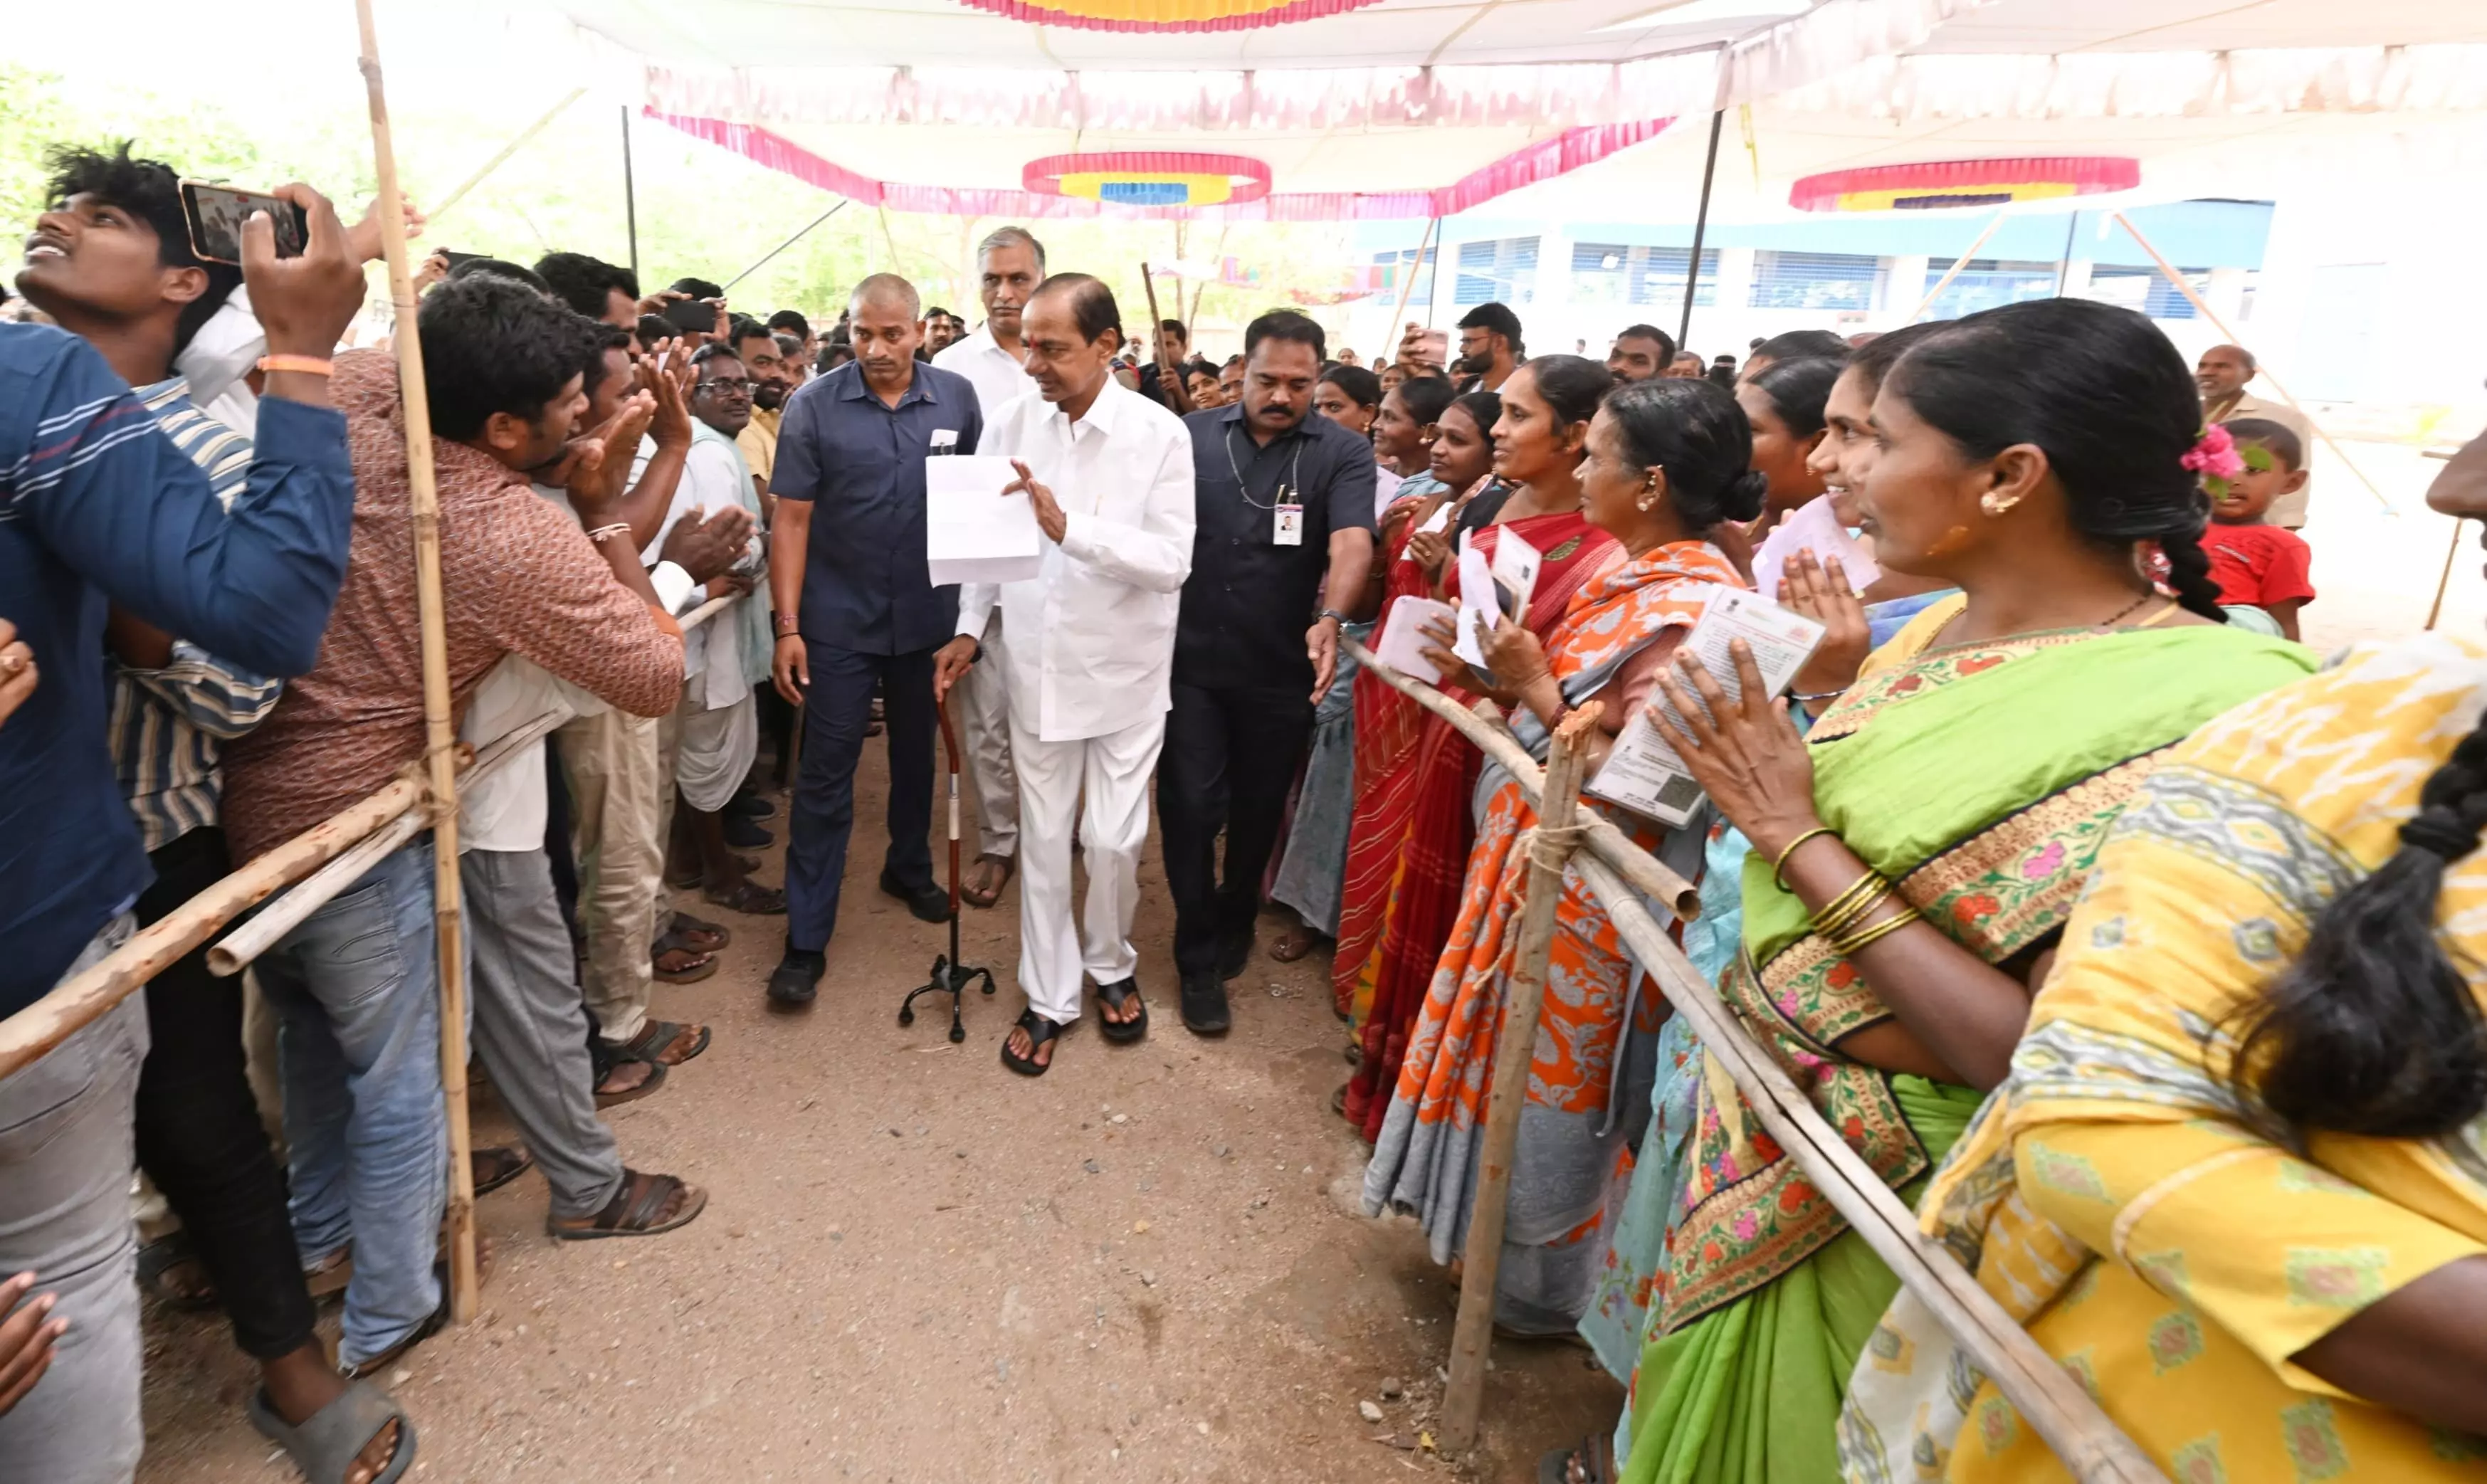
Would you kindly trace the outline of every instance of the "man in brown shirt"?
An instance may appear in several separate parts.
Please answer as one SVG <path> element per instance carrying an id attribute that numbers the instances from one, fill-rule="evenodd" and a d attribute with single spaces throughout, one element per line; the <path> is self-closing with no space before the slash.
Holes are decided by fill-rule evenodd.
<path id="1" fill-rule="evenodd" d="M 528 475 L 562 460 L 585 405 L 582 369 L 601 348 L 595 324 L 517 283 L 478 274 L 433 291 L 421 309 L 420 327 L 434 427 L 449 675 L 458 710 L 504 655 L 517 653 L 622 710 L 652 716 L 672 709 L 684 685 L 682 632 L 658 603 L 629 536 L 581 510 L 586 525 L 533 491 Z M 287 936 L 258 966 L 266 992 L 285 1021 L 283 1068 L 295 1235 L 309 1264 L 353 1260 L 338 1358 L 357 1375 L 385 1365 L 438 1326 L 446 1304 L 433 1274 L 435 1232 L 445 1204 L 447 1149 L 439 1072 L 431 840 L 419 835 Z M 413 535 L 396 363 L 378 351 L 338 355 L 331 394 L 345 416 L 357 490 L 349 571 L 315 669 L 289 686 L 275 713 L 225 755 L 227 823 L 236 860 L 249 860 L 379 788 L 425 750 Z"/>

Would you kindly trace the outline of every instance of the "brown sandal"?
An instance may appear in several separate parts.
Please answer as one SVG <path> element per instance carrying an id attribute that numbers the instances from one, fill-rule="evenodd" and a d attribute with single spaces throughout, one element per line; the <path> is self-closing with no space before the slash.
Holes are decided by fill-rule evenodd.
<path id="1" fill-rule="evenodd" d="M 713 975 L 719 967 L 714 953 L 693 948 L 684 934 L 670 930 L 656 939 L 652 946 L 652 974 L 655 979 L 667 984 L 680 985 L 699 982 Z M 682 956 L 676 967 L 665 967 L 665 958 L 670 954 Z"/>
<path id="2" fill-rule="evenodd" d="M 600 1084 L 593 1094 L 596 1106 L 600 1108 L 609 1107 L 650 1096 L 662 1089 L 669 1072 L 668 1066 L 658 1062 L 625 1059 L 618 1065 L 639 1065 L 648 1068 L 648 1077 L 635 1086 L 613 1092 L 604 1091 Z"/>
<path id="3" fill-rule="evenodd" d="M 677 1066 L 695 1058 L 708 1048 L 712 1036 L 708 1026 L 650 1020 L 631 1041 L 614 1046 L 617 1055 L 665 1066 Z M 689 1043 L 687 1050 L 679 1050 L 686 1039 Z"/>
<path id="4" fill-rule="evenodd" d="M 546 1231 L 553 1239 L 565 1241 L 597 1240 L 611 1237 L 651 1236 L 672 1231 L 693 1221 L 705 1208 L 708 1194 L 671 1175 L 647 1173 L 626 1169 L 623 1182 L 605 1207 L 590 1218 L 563 1219 L 547 1218 Z M 679 1191 L 684 1203 L 672 1218 L 659 1220 L 659 1216 Z"/>
<path id="5" fill-rule="evenodd" d="M 705 900 L 733 911 L 753 915 L 783 915 L 787 910 L 786 898 L 782 889 L 765 887 L 744 879 L 729 892 L 712 888 L 703 891 Z"/>

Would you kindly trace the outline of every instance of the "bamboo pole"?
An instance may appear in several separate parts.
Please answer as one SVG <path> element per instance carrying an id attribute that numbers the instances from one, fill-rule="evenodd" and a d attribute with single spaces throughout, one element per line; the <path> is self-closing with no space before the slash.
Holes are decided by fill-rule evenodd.
<path id="1" fill-rule="evenodd" d="M 1913 324 L 1922 318 L 2002 224 L 2008 213 L 1999 210 L 1996 216 L 1929 291 L 1906 322 Z"/>
<path id="2" fill-rule="evenodd" d="M 2432 630 L 2440 620 L 2462 538 L 2463 518 L 2456 517 L 2443 568 L 2424 627 L 2425 630 Z"/>
<path id="3" fill-rule="evenodd" d="M 2243 348 L 2243 341 L 2217 314 L 2185 278 L 2139 231 L 2122 211 L 2113 212 L 2113 217 L 2155 263 L 2166 278 L 2228 342 Z M 2292 409 L 2390 514 L 2399 514 L 2390 501 L 2266 366 L 2256 368 Z"/>
<path id="4" fill-rule="evenodd" d="M 583 86 L 573 91 L 512 139 L 429 212 L 430 219 L 435 221 L 571 106 L 587 93 Z"/>
<path id="5" fill-rule="evenodd" d="M 420 782 L 410 773 L 234 872 L 136 935 L 122 947 L 0 1022 L 0 1078 L 34 1062 L 108 1011 L 245 910 L 414 808 L 424 796 Z"/>
<path id="6" fill-rule="evenodd" d="M 1396 361 L 1398 354 L 1397 346 L 1404 345 L 1406 333 L 1405 315 L 1416 278 L 1425 271 L 1428 252 L 1432 250 L 1441 218 L 1438 215 L 1430 219 L 1420 241 L 1413 263 L 1402 287 L 1396 308 L 1388 322 L 1392 332 L 1400 337 L 1393 347 L 1376 358 L 1374 365 L 1378 375 L 1379 368 Z"/>
<path id="7" fill-rule="evenodd" d="M 393 340 L 399 363 L 416 559 L 417 598 L 434 856 L 436 967 L 440 989 L 441 1078 L 447 1113 L 450 1162 L 448 1210 L 451 1318 L 460 1325 L 471 1321 L 478 1307 L 480 1280 L 474 1218 L 466 1077 L 466 1009 L 455 798 L 455 742 L 445 635 L 437 490 L 416 307 L 403 233 L 383 232 L 382 237 L 395 312 Z M 360 44 L 360 70 L 366 82 L 382 222 L 396 222 L 402 215 L 402 198 L 371 0 L 355 0 Z"/>
<path id="8" fill-rule="evenodd" d="M 1442 1408 L 1444 1447 L 1462 1453 L 1474 1445 L 1482 1405 L 1513 1159 L 1531 1073 L 1557 907 L 1563 894 L 1564 870 L 1580 836 L 1541 824 L 1528 840 L 1529 861 L 1515 966 L 1505 983 L 1503 1011 L 1481 1140 L 1478 1181 L 1465 1246 L 1465 1267 Z M 1563 719 L 1551 737 L 1543 791 L 1544 817 L 1570 819 L 1577 809 L 1582 736 L 1602 713 L 1602 703 L 1591 700 Z"/>
<path id="9" fill-rule="evenodd" d="M 1512 772 L 1533 796 L 1543 795 L 1543 775 L 1535 762 L 1508 730 L 1459 706 L 1438 690 L 1392 670 L 1361 643 L 1342 637 L 1342 647 L 1378 679 L 1449 721 L 1492 759 Z M 1616 826 L 1591 810 L 1579 810 L 1573 821 L 1587 831 L 1584 846 L 1624 876 L 1638 891 L 1668 908 L 1679 919 L 1691 920 L 1700 916 L 1700 897 L 1691 883 L 1636 847 Z"/>
<path id="10" fill-rule="evenodd" d="M 1194 409 L 1188 391 L 1186 369 L 1180 364 L 1171 367 L 1159 364 L 1159 385 L 1172 400 L 1172 409 L 1178 416 L 1187 415 Z M 1144 260 L 1140 264 L 1145 295 L 1149 308 L 1152 359 L 1161 363 L 1164 355 L 1161 329 L 1162 322 L 1150 264 Z"/>

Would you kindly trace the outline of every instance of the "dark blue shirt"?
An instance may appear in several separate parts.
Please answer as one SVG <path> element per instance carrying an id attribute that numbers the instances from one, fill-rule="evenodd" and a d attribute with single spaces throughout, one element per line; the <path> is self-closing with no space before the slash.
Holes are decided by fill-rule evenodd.
<path id="1" fill-rule="evenodd" d="M 1197 518 L 1192 565 L 1182 595 L 1173 668 L 1174 683 L 1204 687 L 1277 687 L 1309 691 L 1315 679 L 1304 637 L 1319 608 L 1331 533 L 1353 528 L 1373 532 L 1377 463 L 1371 441 L 1315 412 L 1264 446 L 1254 443 L 1240 404 L 1192 413 L 1184 419 L 1193 442 Z M 1276 510 L 1283 500 L 1302 506 L 1299 544 L 1288 546 L 1275 541 Z"/>
<path id="2" fill-rule="evenodd" d="M 346 569 L 354 499 L 342 414 L 277 399 L 262 400 L 249 484 L 227 515 L 204 471 L 179 450 L 94 348 L 50 326 L 0 323 L 0 610 L 34 653 L 41 683 L 0 728 L 0 997 L 4 1017 L 44 994 L 98 930 L 153 880 L 108 753 L 103 629 L 108 603 L 117 602 L 152 624 L 248 669 L 286 678 L 312 668 Z"/>
<path id="3" fill-rule="evenodd" d="M 957 586 L 932 587 L 928 570 L 925 459 L 934 452 L 936 434 L 957 456 L 975 452 L 982 427 L 976 394 L 966 378 L 919 362 L 913 366 L 911 383 L 894 409 L 868 386 L 858 363 L 850 363 L 799 388 L 787 405 L 769 488 L 776 497 L 814 503 L 799 611 L 799 632 L 806 641 L 883 656 L 936 648 L 955 636 Z"/>

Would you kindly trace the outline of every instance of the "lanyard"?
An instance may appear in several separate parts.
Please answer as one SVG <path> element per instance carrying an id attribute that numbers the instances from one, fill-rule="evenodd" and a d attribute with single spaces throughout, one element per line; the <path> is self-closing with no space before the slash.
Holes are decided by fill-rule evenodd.
<path id="1" fill-rule="evenodd" d="M 1234 455 L 1231 440 L 1233 425 L 1229 424 L 1221 434 L 1221 446 L 1243 497 L 1246 504 L 1257 510 L 1271 511 L 1275 509 L 1277 504 L 1288 503 L 1283 497 L 1289 490 L 1296 491 L 1298 498 L 1295 503 L 1300 503 L 1299 468 L 1302 440 L 1299 438 L 1292 453 L 1289 480 L 1277 492 L 1280 498 L 1266 506 L 1252 498 Z"/>

